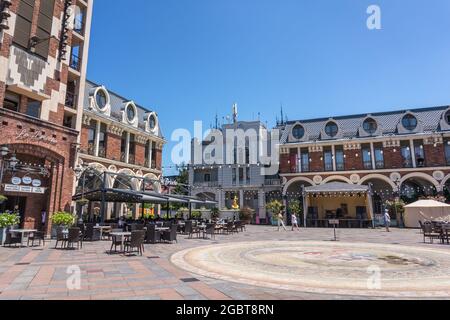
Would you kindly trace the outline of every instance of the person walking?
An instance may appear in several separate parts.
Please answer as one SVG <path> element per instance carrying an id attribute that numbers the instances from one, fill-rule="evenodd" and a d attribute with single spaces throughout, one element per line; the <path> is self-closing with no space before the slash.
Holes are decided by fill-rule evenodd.
<path id="1" fill-rule="evenodd" d="M 384 219 L 386 230 L 386 232 L 390 232 L 391 217 L 390 216 L 389 209 L 385 209 Z"/>
<path id="2" fill-rule="evenodd" d="M 294 214 L 293 213 L 291 218 L 292 222 L 292 230 L 293 232 L 296 228 L 297 231 L 300 231 L 300 228 L 299 228 L 297 216 Z"/>
<path id="3" fill-rule="evenodd" d="M 281 211 L 278 215 L 278 231 L 280 231 L 280 227 L 283 227 L 284 230 L 287 231 L 287 229 L 284 222 L 284 215 Z"/>
<path id="4" fill-rule="evenodd" d="M 42 210 L 41 211 L 41 229 L 44 230 L 45 230 L 46 223 L 47 217 L 47 213 L 45 209 L 44 209 Z"/>

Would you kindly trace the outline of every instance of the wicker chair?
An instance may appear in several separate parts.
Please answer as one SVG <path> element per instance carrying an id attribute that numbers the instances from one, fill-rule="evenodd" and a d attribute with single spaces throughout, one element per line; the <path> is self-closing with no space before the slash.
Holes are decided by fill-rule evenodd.
<path id="1" fill-rule="evenodd" d="M 56 238 L 56 242 L 55 249 L 57 248 L 59 243 L 61 242 L 61 248 L 64 248 L 67 242 L 67 238 L 66 236 L 61 229 L 58 229 L 57 231 Z"/>
<path id="2" fill-rule="evenodd" d="M 203 236 L 205 239 L 207 235 L 210 235 L 211 237 L 211 239 L 215 239 L 215 238 L 216 225 L 212 223 L 209 224 L 208 224 L 203 232 Z"/>
<path id="3" fill-rule="evenodd" d="M 5 247 L 7 244 L 10 248 L 12 244 L 16 246 L 17 244 L 21 245 L 22 243 L 22 235 L 20 234 L 13 233 L 9 231 L 7 231 L 6 234 L 6 238 L 4 243 Z"/>
<path id="4" fill-rule="evenodd" d="M 44 247 L 45 245 L 45 234 L 44 232 L 36 231 L 38 232 L 33 232 L 33 233 L 29 235 L 27 245 L 30 246 L 30 242 L 31 242 L 31 246 L 34 247 L 34 242 L 37 241 L 39 242 L 39 246 L 41 246 L 41 242 L 43 242 Z"/>
<path id="5" fill-rule="evenodd" d="M 80 228 L 70 228 L 69 231 L 67 239 L 66 238 L 67 249 L 71 248 L 74 249 L 74 245 L 76 242 L 77 246 L 77 249 L 80 249 L 80 245 L 82 249 L 83 244 L 82 243 L 82 237 Z"/>
<path id="6" fill-rule="evenodd" d="M 425 243 L 427 238 L 429 238 L 431 243 L 435 242 L 434 241 L 434 239 L 442 239 L 442 233 L 440 232 L 436 232 L 432 224 L 426 223 L 423 226 L 424 243 Z"/>
<path id="7" fill-rule="evenodd" d="M 170 229 L 170 231 L 164 231 L 162 234 L 161 239 L 164 241 L 171 242 L 176 241 L 177 243 L 177 227 L 176 225 L 172 225 Z"/>
<path id="8" fill-rule="evenodd" d="M 149 243 L 154 244 L 161 241 L 161 234 L 160 232 L 156 230 L 156 225 L 152 224 L 148 224 L 150 225 L 147 225 L 146 236 L 146 243 Z"/>
<path id="9" fill-rule="evenodd" d="M 145 232 L 141 230 L 137 230 L 139 231 L 132 231 L 131 237 L 129 241 L 125 241 L 125 252 L 129 254 L 130 253 L 136 252 L 142 256 L 145 250 L 144 248 Z"/>

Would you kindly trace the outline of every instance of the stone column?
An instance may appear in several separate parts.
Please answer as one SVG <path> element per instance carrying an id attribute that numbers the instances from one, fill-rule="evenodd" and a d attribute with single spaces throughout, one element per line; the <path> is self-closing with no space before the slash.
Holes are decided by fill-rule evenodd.
<path id="1" fill-rule="evenodd" d="M 96 121 L 96 134 L 95 139 L 94 154 L 97 158 L 99 154 L 99 149 L 100 135 L 101 125 L 100 121 Z"/>
<path id="2" fill-rule="evenodd" d="M 130 132 L 127 132 L 126 135 L 126 139 L 125 156 L 125 163 L 129 163 L 129 153 L 130 149 L 129 151 L 130 143 Z"/>

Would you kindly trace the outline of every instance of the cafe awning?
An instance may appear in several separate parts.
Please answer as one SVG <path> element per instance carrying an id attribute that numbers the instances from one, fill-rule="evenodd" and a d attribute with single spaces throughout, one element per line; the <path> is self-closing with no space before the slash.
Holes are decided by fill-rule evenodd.
<path id="1" fill-rule="evenodd" d="M 305 189 L 306 194 L 334 193 L 368 193 L 370 189 L 368 186 L 362 185 L 357 185 L 345 183 L 337 182 L 333 182 L 327 184 L 315 186 L 307 187 Z"/>

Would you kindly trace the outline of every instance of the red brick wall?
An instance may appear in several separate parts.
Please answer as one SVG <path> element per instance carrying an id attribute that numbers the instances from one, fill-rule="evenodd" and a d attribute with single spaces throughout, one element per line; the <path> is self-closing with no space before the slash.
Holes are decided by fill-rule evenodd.
<path id="1" fill-rule="evenodd" d="M 310 167 L 310 171 L 313 172 L 323 172 L 324 170 L 323 156 L 323 152 L 310 152 L 310 160 L 311 158 Z"/>
<path id="2" fill-rule="evenodd" d="M 135 164 L 140 166 L 144 166 L 145 162 L 145 145 L 137 143 L 136 142 L 136 147 L 135 151 L 136 155 L 135 156 L 136 163 Z"/>
<path id="3" fill-rule="evenodd" d="M 107 133 L 107 144 L 106 157 L 111 160 L 120 161 L 121 151 L 121 137 L 110 133 Z"/>
<path id="4" fill-rule="evenodd" d="M 88 149 L 88 145 L 89 135 L 88 127 L 86 125 L 82 125 L 80 136 L 81 151 L 84 153 L 87 153 Z"/>
<path id="5" fill-rule="evenodd" d="M 157 170 L 161 170 L 162 168 L 162 150 L 158 149 L 156 149 L 156 168 Z"/>
<path id="6" fill-rule="evenodd" d="M 437 144 L 436 146 L 432 145 L 424 145 L 424 150 L 426 161 L 426 166 L 432 167 L 435 166 L 445 166 L 446 164 L 445 152 L 444 145 L 442 144 Z"/>
<path id="7" fill-rule="evenodd" d="M 391 169 L 402 168 L 403 166 L 403 160 L 401 155 L 401 151 L 399 147 L 396 148 L 392 147 L 387 147 L 389 148 L 384 148 L 384 154 L 385 168 L 387 169 Z M 393 151 L 395 150 L 396 152 Z"/>
<path id="8" fill-rule="evenodd" d="M 344 161 L 345 165 L 345 170 L 349 171 L 354 170 L 362 170 L 363 168 L 362 160 L 361 155 L 361 151 L 360 149 L 356 149 L 354 150 L 345 150 L 344 153 L 345 157 Z"/>
<path id="9" fill-rule="evenodd" d="M 290 173 L 289 154 L 281 154 L 280 157 L 280 172 L 283 173 Z"/>

